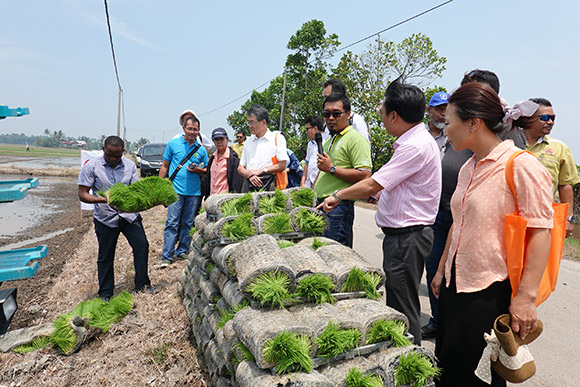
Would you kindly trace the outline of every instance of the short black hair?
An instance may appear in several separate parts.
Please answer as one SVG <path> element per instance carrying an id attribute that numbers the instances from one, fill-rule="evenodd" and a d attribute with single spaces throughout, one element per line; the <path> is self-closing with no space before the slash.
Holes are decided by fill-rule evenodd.
<path id="1" fill-rule="evenodd" d="M 312 127 L 317 127 L 318 130 L 322 132 L 323 130 L 324 132 L 324 124 L 322 118 L 318 117 L 320 116 L 313 115 L 306 118 L 305 122 L 311 126 Z"/>
<path id="2" fill-rule="evenodd" d="M 347 112 L 351 110 L 351 104 L 349 99 L 346 94 L 333 91 L 329 96 L 327 96 L 323 102 L 323 103 L 322 107 L 324 111 L 325 103 L 330 102 L 342 101 L 343 105 L 344 111 Z"/>
<path id="3" fill-rule="evenodd" d="M 241 134 L 245 137 L 246 137 L 246 135 L 243 130 L 239 130 L 235 133 L 236 135 Z"/>
<path id="4" fill-rule="evenodd" d="M 184 128 L 186 126 L 188 121 L 192 120 L 194 122 L 192 123 L 197 123 L 199 128 L 201 129 L 201 127 L 199 119 L 195 116 L 189 116 L 184 119 L 183 124 Z"/>
<path id="5" fill-rule="evenodd" d="M 539 105 L 548 107 L 552 107 L 552 105 L 550 101 L 548 99 L 540 97 L 536 97 L 538 98 L 530 98 L 529 100 Z"/>
<path id="6" fill-rule="evenodd" d="M 465 74 L 461 82 L 461 85 L 472 82 L 476 82 L 485 83 L 489 85 L 498 95 L 500 88 L 500 83 L 499 79 L 495 73 L 491 71 L 487 70 L 475 69 Z"/>
<path id="7" fill-rule="evenodd" d="M 340 79 L 336 78 L 332 78 L 328 80 L 323 84 L 323 89 L 327 87 L 327 86 L 331 86 L 332 90 L 331 93 L 335 93 L 335 92 L 339 93 L 346 94 L 346 87 L 345 85 Z"/>
<path id="8" fill-rule="evenodd" d="M 387 87 L 385 94 L 384 107 L 387 114 L 394 111 L 407 123 L 417 123 L 422 121 L 425 115 L 426 103 L 424 94 L 417 86 L 401 83 L 398 78 Z"/>
<path id="9" fill-rule="evenodd" d="M 105 147 L 109 146 L 114 147 L 122 147 L 124 150 L 124 141 L 119 137 L 115 135 L 111 135 L 105 139 L 103 147 L 104 146 Z"/>
<path id="10" fill-rule="evenodd" d="M 260 121 L 265 120 L 267 125 L 269 122 L 268 111 L 262 106 L 258 104 L 251 106 L 247 113 L 247 116 L 254 115 L 255 115 L 258 121 Z"/>

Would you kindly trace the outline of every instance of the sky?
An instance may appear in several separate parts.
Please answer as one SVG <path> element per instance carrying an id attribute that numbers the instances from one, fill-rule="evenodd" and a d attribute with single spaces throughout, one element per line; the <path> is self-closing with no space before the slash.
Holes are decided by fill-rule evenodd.
<path id="1" fill-rule="evenodd" d="M 289 38 L 306 22 L 313 19 L 323 20 L 328 33 L 336 33 L 343 45 L 349 44 L 444 2 L 427 0 L 403 1 L 345 1 L 323 2 L 295 0 L 290 2 L 268 1 L 241 1 L 211 2 L 168 0 L 107 0 L 120 79 L 124 94 L 124 125 L 127 129 L 127 139 L 133 141 L 145 136 L 153 142 L 166 141 L 181 131 L 177 117 L 187 108 L 198 113 L 203 133 L 209 135 L 214 128 L 220 126 L 230 130 L 225 119 L 245 101 L 247 97 L 214 112 L 209 112 L 249 92 L 281 73 L 289 50 L 285 48 Z M 118 92 L 102 0 L 3 0 L 0 9 L 0 103 L 12 107 L 28 107 L 31 115 L 0 120 L 0 133 L 24 133 L 28 135 L 41 135 L 45 129 L 62 131 L 68 136 L 98 137 L 116 133 Z M 492 70 L 500 77 L 500 95 L 511 103 L 540 95 L 552 101 L 557 118 L 552 135 L 570 145 L 576 162 L 580 164 L 580 136 L 576 134 L 579 79 L 575 74 L 580 62 L 580 1 L 545 0 L 486 1 L 455 0 L 438 9 L 382 34 L 381 38 L 398 43 L 415 32 L 426 34 L 439 54 L 447 58 L 446 71 L 432 84 L 446 87 L 450 92 L 457 87 L 464 73 L 475 68 Z M 350 48 L 355 54 L 364 51 L 371 40 Z"/>

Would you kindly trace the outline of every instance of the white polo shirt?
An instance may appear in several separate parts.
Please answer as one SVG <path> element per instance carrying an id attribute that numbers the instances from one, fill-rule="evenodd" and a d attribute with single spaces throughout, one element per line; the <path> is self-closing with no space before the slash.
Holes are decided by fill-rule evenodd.
<path id="1" fill-rule="evenodd" d="M 252 135 L 246 139 L 241 158 L 240 164 L 249 170 L 256 169 L 263 169 L 273 166 L 272 157 L 276 156 L 279 161 L 284 161 L 288 162 L 289 158 L 286 151 L 286 139 L 279 131 L 273 132 L 267 129 L 265 135 L 260 138 L 254 135 Z"/>

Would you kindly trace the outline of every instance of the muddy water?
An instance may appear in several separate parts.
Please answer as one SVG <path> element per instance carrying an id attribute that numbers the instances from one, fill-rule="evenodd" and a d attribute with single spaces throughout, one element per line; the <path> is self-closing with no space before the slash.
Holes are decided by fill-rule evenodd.
<path id="1" fill-rule="evenodd" d="M 44 198 L 49 191 L 56 185 L 65 183 L 75 184 L 77 180 L 73 178 L 43 177 L 39 179 L 39 186 L 28 191 L 28 196 L 21 200 L 8 203 L 0 203 L 0 248 L 4 249 L 10 239 L 16 236 L 25 236 L 45 219 L 49 215 L 62 212 L 53 204 L 49 204 Z M 24 176 L 10 175 L 12 176 L 1 176 L 0 180 L 13 180 L 24 179 Z M 78 201 L 69 205 L 80 205 Z M 36 238 L 42 238 L 42 236 Z"/>
<path id="2" fill-rule="evenodd" d="M 38 168 L 47 167 L 81 167 L 81 162 L 80 157 L 62 157 L 58 158 L 36 157 L 22 157 L 4 156 L 0 156 L 0 166 L 8 166 L 12 165 L 22 167 Z"/>

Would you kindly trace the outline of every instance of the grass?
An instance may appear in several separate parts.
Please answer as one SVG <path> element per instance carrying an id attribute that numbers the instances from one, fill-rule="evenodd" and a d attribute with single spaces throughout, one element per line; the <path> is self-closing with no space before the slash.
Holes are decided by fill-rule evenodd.
<path id="1" fill-rule="evenodd" d="M 286 210 L 287 197 L 277 188 L 273 195 L 265 195 L 261 197 L 258 201 L 259 209 L 259 213 L 262 215 L 267 214 L 278 213 L 282 212 Z"/>
<path id="2" fill-rule="evenodd" d="M 373 344 L 385 341 L 391 341 L 393 347 L 402 347 L 411 345 L 411 343 L 404 333 L 405 331 L 405 325 L 403 322 L 396 320 L 388 320 L 380 319 L 372 324 L 367 333 L 367 340 L 366 344 Z"/>
<path id="3" fill-rule="evenodd" d="M 263 220 L 262 226 L 264 233 L 269 234 L 280 234 L 289 233 L 293 231 L 290 225 L 290 215 L 286 213 L 279 213 L 267 218 Z"/>
<path id="4" fill-rule="evenodd" d="M 232 220 L 225 223 L 222 227 L 221 231 L 224 236 L 231 239 L 235 241 L 244 239 L 256 233 L 255 227 L 252 221 L 253 217 L 253 214 L 249 213 L 247 214 L 243 214 Z"/>
<path id="5" fill-rule="evenodd" d="M 358 369 L 355 367 L 349 371 L 345 380 L 344 387 L 381 387 L 385 385 L 381 377 L 377 375 L 365 375 Z"/>
<path id="6" fill-rule="evenodd" d="M 41 337 L 40 337 L 29 343 L 25 344 L 15 347 L 12 351 L 17 353 L 24 354 L 40 349 L 45 348 L 50 344 L 50 338 L 45 336 Z"/>
<path id="7" fill-rule="evenodd" d="M 285 248 L 295 246 L 295 243 L 290 241 L 281 239 L 282 240 L 277 240 L 277 243 L 280 248 Z"/>
<path id="8" fill-rule="evenodd" d="M 285 331 L 281 333 L 273 339 L 269 340 L 264 344 L 263 351 L 264 360 L 271 363 L 275 363 L 278 374 L 283 374 L 289 372 L 306 372 L 308 373 L 312 371 L 312 360 L 309 356 L 311 345 L 311 341 L 309 337 Z"/>
<path id="9" fill-rule="evenodd" d="M 416 387 L 424 387 L 428 380 L 432 378 L 438 378 L 441 374 L 441 369 L 433 365 L 428 357 L 416 352 L 410 352 L 408 355 L 402 355 L 399 359 L 399 365 L 395 368 L 394 375 L 396 386 L 411 384 Z"/>
<path id="10" fill-rule="evenodd" d="M 125 212 L 135 212 L 147 210 L 158 205 L 163 205 L 167 206 L 177 201 L 178 197 L 173 187 L 173 183 L 166 179 L 162 179 L 157 176 L 151 176 L 135 182 L 128 186 L 121 183 L 113 184 L 106 193 L 99 191 L 99 195 L 108 197 L 108 201 L 109 205 L 114 206 Z"/>
<path id="11" fill-rule="evenodd" d="M 7 156 L 44 157 L 48 158 L 63 157 L 80 157 L 80 149 L 55 148 L 39 147 L 40 146 L 30 145 L 31 152 L 26 152 L 26 146 L 21 144 L 0 144 L 0 154 Z"/>
<path id="12" fill-rule="evenodd" d="M 305 232 L 310 232 L 318 234 L 322 234 L 326 226 L 326 222 L 322 215 L 314 213 L 305 209 L 301 209 L 303 210 L 298 211 L 294 216 L 295 221 L 300 231 Z"/>
<path id="13" fill-rule="evenodd" d="M 215 263 L 210 263 L 208 264 L 207 264 L 206 268 L 206 272 L 208 275 L 211 274 L 212 270 L 216 267 Z"/>
<path id="14" fill-rule="evenodd" d="M 234 318 L 235 314 L 244 308 L 248 306 L 249 306 L 249 302 L 248 303 L 247 299 L 230 310 L 221 311 L 220 314 L 220 319 L 217 325 L 218 329 L 223 329 L 226 323 Z"/>
<path id="15" fill-rule="evenodd" d="M 303 188 L 303 189 L 292 191 L 290 195 L 292 200 L 293 208 L 302 207 L 312 207 L 315 195 L 314 191 L 309 188 Z"/>
<path id="16" fill-rule="evenodd" d="M 315 237 L 314 236 L 312 244 L 312 248 L 316 251 L 317 250 L 321 247 L 326 246 L 329 244 L 326 242 L 321 241 Z"/>
<path id="17" fill-rule="evenodd" d="M 231 257 L 228 257 L 227 259 L 227 263 L 230 274 L 234 277 L 238 276 L 236 271 L 235 268 L 231 259 Z"/>
<path id="18" fill-rule="evenodd" d="M 251 206 L 252 196 L 249 192 L 243 196 L 238 198 L 231 199 L 221 204 L 221 208 L 222 216 L 226 216 L 246 214 L 251 213 Z"/>
<path id="19" fill-rule="evenodd" d="M 325 330 L 315 340 L 318 346 L 317 356 L 324 358 L 330 358 L 337 355 L 357 347 L 361 339 L 361 332 L 357 329 L 352 328 L 350 329 L 340 329 L 339 325 L 329 321 L 329 322 Z"/>
<path id="20" fill-rule="evenodd" d="M 573 260 L 580 260 L 580 241 L 572 237 L 573 238 L 566 238 L 565 240 L 563 252 L 563 256 L 570 258 Z"/>
<path id="21" fill-rule="evenodd" d="M 197 231 L 198 230 L 194 227 L 192 227 L 189 232 L 189 236 L 193 236 Z"/>
<path id="22" fill-rule="evenodd" d="M 248 361 L 255 361 L 255 359 L 253 355 L 249 349 L 241 342 L 239 342 L 234 345 L 234 349 L 235 349 L 239 350 L 242 354 L 241 359 L 238 359 L 240 362 L 245 360 Z"/>
<path id="23" fill-rule="evenodd" d="M 75 315 L 70 313 L 58 316 L 54 322 L 54 326 L 56 329 L 50 337 L 50 342 L 54 348 L 58 351 L 62 353 L 68 353 L 73 350 L 76 344 L 77 340 L 77 336 L 74 330 L 71 326 L 71 321 Z"/>
<path id="24" fill-rule="evenodd" d="M 382 280 L 381 276 L 373 272 L 364 272 L 355 266 L 351 270 L 341 290 L 344 292 L 353 292 L 364 291 L 367 298 L 375 300 L 380 299 L 380 295 L 377 289 L 378 286 Z"/>
<path id="25" fill-rule="evenodd" d="M 330 293 L 334 290 L 335 286 L 330 278 L 321 274 L 317 273 L 316 274 L 307 276 L 301 279 L 298 283 L 295 296 L 305 298 L 310 300 L 314 300 L 316 304 L 329 303 L 333 303 L 337 300 Z"/>
<path id="26" fill-rule="evenodd" d="M 250 294 L 263 305 L 270 302 L 272 306 L 277 305 L 281 310 L 286 302 L 294 300 L 293 295 L 289 292 L 290 280 L 286 273 L 280 271 L 278 272 L 270 272 L 262 274 L 255 279 L 246 287 L 246 291 Z"/>
<path id="27" fill-rule="evenodd" d="M 173 345 L 172 343 L 165 343 L 157 346 L 146 351 L 146 355 L 150 356 L 153 362 L 160 365 L 164 364 L 169 357 L 169 351 Z"/>

